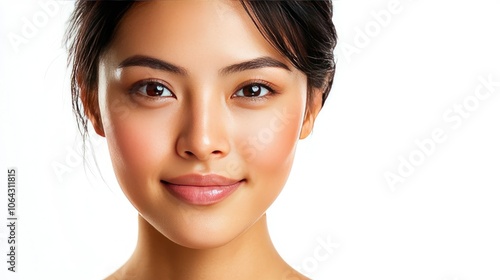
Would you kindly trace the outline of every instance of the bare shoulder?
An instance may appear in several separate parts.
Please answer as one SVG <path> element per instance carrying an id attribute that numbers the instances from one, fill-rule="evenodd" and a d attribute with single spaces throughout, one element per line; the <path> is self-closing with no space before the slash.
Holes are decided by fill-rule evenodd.
<path id="1" fill-rule="evenodd" d="M 311 279 L 303 275 L 299 272 L 293 269 L 290 269 L 286 271 L 284 275 L 281 279 L 286 280 L 311 280 Z"/>
<path id="2" fill-rule="evenodd" d="M 121 276 L 120 278 L 118 273 L 119 271 L 118 269 L 117 271 L 108 276 L 109 277 L 104 278 L 104 280 L 119 280 L 123 279 Z"/>
<path id="3" fill-rule="evenodd" d="M 105 278 L 103 279 L 106 280 L 119 280 L 134 279 L 129 277 L 124 273 L 124 265 L 117 270 Z"/>

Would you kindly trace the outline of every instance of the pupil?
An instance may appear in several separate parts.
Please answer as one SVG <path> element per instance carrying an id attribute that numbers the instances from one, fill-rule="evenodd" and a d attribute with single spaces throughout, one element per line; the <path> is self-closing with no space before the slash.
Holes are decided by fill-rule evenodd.
<path id="1" fill-rule="evenodd" d="M 147 85 L 146 90 L 147 95 L 150 96 L 158 96 L 162 95 L 163 91 L 163 87 L 161 85 L 149 84 L 151 85 Z"/>
<path id="2" fill-rule="evenodd" d="M 254 86 L 249 87 L 249 91 L 247 96 L 258 96 L 260 93 L 260 86 L 256 85 L 252 85 Z"/>

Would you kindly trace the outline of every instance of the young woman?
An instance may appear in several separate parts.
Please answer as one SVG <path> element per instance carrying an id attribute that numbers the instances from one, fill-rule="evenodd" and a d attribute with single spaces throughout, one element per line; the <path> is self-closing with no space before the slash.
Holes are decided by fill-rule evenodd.
<path id="1" fill-rule="evenodd" d="M 74 109 L 85 138 L 89 119 L 98 135 L 106 137 L 116 177 L 123 191 L 139 214 L 139 233 L 136 249 L 128 261 L 106 279 L 307 279 L 292 268 L 279 256 L 270 239 L 266 223 L 266 211 L 281 191 L 290 173 L 297 141 L 308 136 L 331 87 L 335 69 L 333 54 L 336 38 L 330 1 L 183 1 L 106 2 L 102 1 L 77 1 L 68 32 L 69 56 L 72 66 L 72 92 Z"/>

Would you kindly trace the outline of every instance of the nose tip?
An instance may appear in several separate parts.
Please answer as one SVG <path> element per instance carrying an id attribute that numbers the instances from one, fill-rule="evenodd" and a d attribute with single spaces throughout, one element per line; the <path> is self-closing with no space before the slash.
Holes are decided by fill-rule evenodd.
<path id="1" fill-rule="evenodd" d="M 204 110 L 188 110 L 192 113 L 185 117 L 183 122 L 180 123 L 181 127 L 177 142 L 177 153 L 182 157 L 186 159 L 193 160 L 206 161 L 211 159 L 224 157 L 229 153 L 230 147 L 229 141 L 227 135 L 227 126 L 222 115 L 220 110 L 216 110 L 212 107 Z"/>
<path id="2" fill-rule="evenodd" d="M 190 141 L 186 141 L 180 151 L 182 156 L 187 159 L 196 159 L 202 161 L 206 161 L 212 158 L 216 158 L 223 157 L 227 153 L 227 149 L 223 148 L 224 144 L 220 142 L 216 142 L 210 138 L 205 136 L 197 139 L 195 138 Z"/>

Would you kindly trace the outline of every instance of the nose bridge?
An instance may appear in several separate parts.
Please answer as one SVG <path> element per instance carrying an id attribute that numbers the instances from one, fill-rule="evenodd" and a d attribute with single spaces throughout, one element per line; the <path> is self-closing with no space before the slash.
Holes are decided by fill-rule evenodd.
<path id="1" fill-rule="evenodd" d="M 178 153 L 183 157 L 196 158 L 203 161 L 215 156 L 222 156 L 229 152 L 229 145 L 227 137 L 226 122 L 224 115 L 225 110 L 220 98 L 210 89 L 192 91 L 190 95 L 185 101 L 182 118 L 184 118 L 182 132 L 178 141 Z"/>

